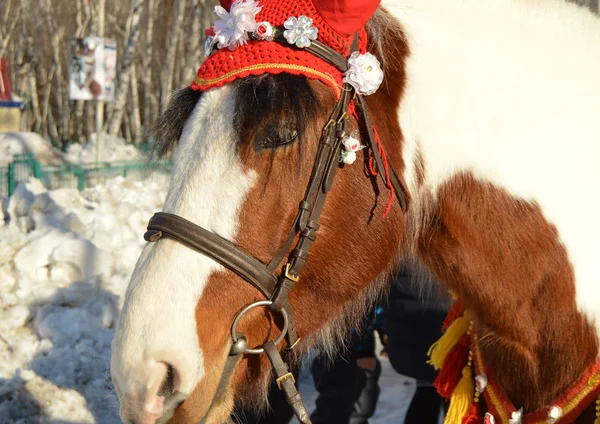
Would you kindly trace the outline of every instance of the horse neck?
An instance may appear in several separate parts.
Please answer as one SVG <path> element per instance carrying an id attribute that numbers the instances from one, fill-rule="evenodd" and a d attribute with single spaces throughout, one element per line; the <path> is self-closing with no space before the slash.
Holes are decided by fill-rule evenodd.
<path id="1" fill-rule="evenodd" d="M 400 52 L 385 61 L 393 66 L 386 76 L 394 75 L 392 84 L 401 98 L 399 111 L 402 140 L 400 144 L 405 179 L 411 189 L 413 202 L 406 220 L 406 243 L 409 254 L 424 264 L 440 283 L 458 293 L 471 313 L 487 367 L 495 373 L 499 383 L 517 408 L 523 407 L 526 412 L 535 410 L 553 401 L 595 361 L 598 351 L 598 343 L 595 330 L 588 319 L 579 312 L 575 299 L 575 277 L 568 255 L 553 225 L 549 223 L 541 208 L 511 194 L 500 185 L 486 184 L 471 172 L 456 170 L 437 182 L 431 156 L 441 154 L 426 149 L 440 149 L 447 152 L 446 157 L 455 157 L 451 144 L 434 141 L 431 148 L 426 137 L 420 141 L 414 111 L 427 115 L 428 111 L 418 107 L 423 104 L 447 104 L 449 115 L 455 102 L 451 90 L 427 91 L 427 82 L 421 85 L 422 93 L 416 93 L 410 82 L 422 80 L 435 74 L 448 87 L 460 84 L 443 70 L 419 69 L 412 61 L 411 40 L 416 48 L 458 49 L 453 43 L 460 32 L 450 24 L 438 28 L 434 23 L 444 14 L 438 10 L 452 7 L 436 0 L 421 1 L 411 0 L 384 1 L 407 30 L 418 29 L 413 33 L 405 34 L 401 31 L 384 31 L 382 51 Z M 434 127 L 444 142 L 448 139 L 440 123 L 421 116 L 423 128 Z M 444 42 L 445 30 L 454 32 L 449 43 Z M 440 35 L 427 37 L 427 32 L 435 29 Z M 461 7 L 477 6 L 465 1 Z M 444 166 L 451 167 L 451 161 L 447 158 Z M 416 60 L 422 60 L 422 50 Z M 397 45 L 405 46 L 399 51 Z"/>

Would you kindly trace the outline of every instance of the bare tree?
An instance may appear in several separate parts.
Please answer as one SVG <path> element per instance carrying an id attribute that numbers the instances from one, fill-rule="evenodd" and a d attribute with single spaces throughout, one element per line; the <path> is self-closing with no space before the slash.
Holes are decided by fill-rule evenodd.
<path id="1" fill-rule="evenodd" d="M 175 4 L 175 12 L 172 23 L 170 41 L 168 45 L 166 58 L 161 79 L 162 83 L 163 83 L 160 100 L 161 110 L 166 104 L 171 94 L 173 86 L 173 81 L 175 66 L 175 58 L 179 36 L 180 36 L 185 10 L 185 0 L 178 0 Z"/>
<path id="2" fill-rule="evenodd" d="M 125 47 L 117 85 L 115 92 L 114 108 L 108 123 L 108 133 L 112 135 L 118 135 L 126 104 L 128 90 L 130 84 L 131 70 L 133 63 L 137 42 L 139 35 L 139 23 L 145 0 L 134 0 L 132 5 L 130 27 L 128 41 Z"/>
<path id="3" fill-rule="evenodd" d="M 153 118 L 157 110 L 157 103 L 156 96 L 150 88 L 152 84 L 153 66 L 152 68 L 153 48 L 154 22 L 156 13 L 156 4 L 155 0 L 147 0 L 147 13 L 146 44 L 145 54 L 142 57 L 142 66 L 143 72 L 141 78 L 144 88 L 144 98 L 143 105 L 144 109 L 143 120 L 143 129 L 144 133 L 148 133 L 152 125 Z"/>
<path id="4" fill-rule="evenodd" d="M 204 5 L 201 0 L 191 0 L 192 14 L 192 24 L 189 38 L 188 39 L 187 57 L 188 59 L 184 74 L 183 79 L 190 84 L 200 63 L 201 53 L 202 28 L 203 24 L 203 17 L 206 13 Z"/>
<path id="5" fill-rule="evenodd" d="M 111 133 L 140 140 L 151 125 L 160 108 L 160 102 L 167 100 L 172 90 L 189 84 L 202 60 L 203 29 L 210 25 L 208 12 L 218 0 L 106 0 L 106 21 L 105 36 L 116 40 L 118 52 L 116 95 L 115 101 L 106 103 L 107 117 L 106 130 Z M 68 79 L 71 62 L 71 43 L 73 39 L 96 35 L 99 9 L 97 0 L 0 0 L 0 55 L 9 60 L 9 76 L 14 93 L 26 99 L 31 115 L 28 129 L 41 132 L 54 138 L 85 141 L 94 130 L 95 111 L 90 102 L 70 101 L 68 95 Z M 125 123 L 124 114 L 129 114 Z"/>
<path id="6" fill-rule="evenodd" d="M 0 19 L 0 57 L 5 56 L 12 35 L 19 21 L 21 10 L 21 4 L 19 3 L 14 6 L 14 13 L 13 10 L 13 0 L 7 0 L 7 4 L 4 6 L 4 10 Z"/>

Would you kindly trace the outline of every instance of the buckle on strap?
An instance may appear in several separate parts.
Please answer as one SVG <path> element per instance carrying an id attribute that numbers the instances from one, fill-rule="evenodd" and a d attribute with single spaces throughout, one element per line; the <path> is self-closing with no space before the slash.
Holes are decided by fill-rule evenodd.
<path id="1" fill-rule="evenodd" d="M 282 386 L 281 385 L 285 380 L 290 379 L 291 379 L 293 384 L 297 383 L 292 373 L 291 372 L 287 372 L 287 373 L 277 378 L 276 381 L 277 385 L 280 390 L 282 390 Z"/>
<path id="2" fill-rule="evenodd" d="M 286 278 L 287 278 L 295 283 L 298 282 L 300 277 L 292 274 L 291 271 L 291 265 L 292 264 L 288 263 L 286 265 L 284 274 Z"/>

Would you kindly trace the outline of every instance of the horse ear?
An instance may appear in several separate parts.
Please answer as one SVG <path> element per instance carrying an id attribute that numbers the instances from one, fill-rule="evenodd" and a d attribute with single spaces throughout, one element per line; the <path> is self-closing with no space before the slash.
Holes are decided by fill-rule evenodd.
<path id="1" fill-rule="evenodd" d="M 345 36 L 349 36 L 360 30 L 373 15 L 380 3 L 380 0 L 312 0 L 322 18 L 338 33 Z"/>
<path id="2" fill-rule="evenodd" d="M 231 6 L 234 1 L 235 0 L 220 0 L 220 4 L 225 10 L 230 11 Z"/>

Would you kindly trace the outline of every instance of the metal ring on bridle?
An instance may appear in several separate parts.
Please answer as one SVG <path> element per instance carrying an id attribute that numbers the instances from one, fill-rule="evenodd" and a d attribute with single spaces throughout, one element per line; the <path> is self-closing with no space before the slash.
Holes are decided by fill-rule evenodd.
<path id="1" fill-rule="evenodd" d="M 252 303 L 248 305 L 238 313 L 233 322 L 231 330 L 231 336 L 234 344 L 238 339 L 236 328 L 242 316 L 250 310 L 256 307 L 265 306 L 270 306 L 274 303 L 268 299 L 264 301 L 259 301 Z M 288 327 L 288 316 L 286 311 L 283 309 L 279 311 L 284 319 L 283 326 L 280 336 L 274 341 L 274 344 L 277 345 L 283 340 L 287 333 Z M 264 348 L 259 348 L 253 349 L 247 348 L 244 353 L 253 354 L 259 354 L 264 352 Z"/>

